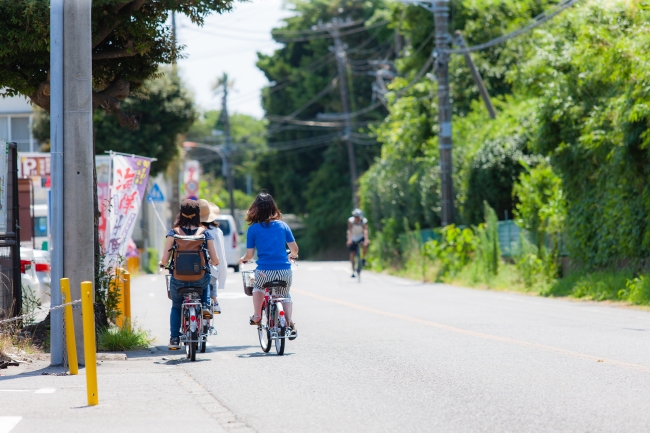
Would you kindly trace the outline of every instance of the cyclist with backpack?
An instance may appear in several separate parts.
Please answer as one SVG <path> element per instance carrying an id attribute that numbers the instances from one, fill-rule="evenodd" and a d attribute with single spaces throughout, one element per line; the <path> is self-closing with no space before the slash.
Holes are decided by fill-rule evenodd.
<path id="1" fill-rule="evenodd" d="M 170 350 L 180 349 L 181 306 L 184 298 L 178 292 L 181 288 L 196 287 L 202 289 L 201 300 L 203 305 L 202 314 L 206 317 L 212 317 L 212 312 L 209 307 L 208 300 L 210 278 L 209 265 L 217 266 L 219 262 L 213 237 L 201 224 L 199 202 L 194 200 L 184 200 L 181 204 L 179 215 L 173 227 L 166 236 L 165 251 L 158 266 L 165 267 L 169 262 L 169 268 L 172 275 L 170 283 L 170 292 L 172 300 L 172 305 L 170 315 L 170 342 L 168 346 Z"/>
<path id="2" fill-rule="evenodd" d="M 258 257 L 256 270 L 254 272 L 254 281 L 253 296 L 254 312 L 249 321 L 250 325 L 259 326 L 261 319 L 261 311 L 265 295 L 264 284 L 271 281 L 278 280 L 287 282 L 287 292 L 284 296 L 290 299 L 282 304 L 290 334 L 290 339 L 295 339 L 297 335 L 296 325 L 292 320 L 292 303 L 289 291 L 292 283 L 292 277 L 291 262 L 298 259 L 298 247 L 290 228 L 282 219 L 282 215 L 271 195 L 263 191 L 257 196 L 247 212 L 246 220 L 250 226 L 247 233 L 247 248 L 246 253 L 239 261 L 243 264 L 253 259 L 256 248 Z M 288 246 L 290 252 L 287 256 L 286 246 Z"/>

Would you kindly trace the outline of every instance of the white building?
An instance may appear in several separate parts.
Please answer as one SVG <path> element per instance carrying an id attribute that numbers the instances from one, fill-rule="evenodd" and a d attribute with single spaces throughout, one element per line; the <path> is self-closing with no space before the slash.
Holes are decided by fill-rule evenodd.
<path id="1" fill-rule="evenodd" d="M 19 152 L 31 152 L 38 151 L 40 146 L 34 139 L 32 133 L 32 129 L 34 114 L 33 108 L 26 98 L 18 96 L 9 98 L 0 98 L 0 141 L 17 142 Z"/>

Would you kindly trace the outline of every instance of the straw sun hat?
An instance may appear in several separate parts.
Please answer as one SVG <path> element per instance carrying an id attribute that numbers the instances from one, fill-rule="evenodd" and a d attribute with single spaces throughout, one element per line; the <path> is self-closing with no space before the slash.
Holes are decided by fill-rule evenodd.
<path id="1" fill-rule="evenodd" d="M 198 200 L 200 211 L 200 218 L 201 222 L 212 222 L 218 218 L 220 211 L 218 206 L 203 199 Z"/>

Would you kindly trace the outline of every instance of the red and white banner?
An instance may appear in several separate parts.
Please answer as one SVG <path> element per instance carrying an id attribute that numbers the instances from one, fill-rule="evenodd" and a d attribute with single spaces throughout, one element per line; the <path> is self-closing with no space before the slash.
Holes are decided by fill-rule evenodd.
<path id="1" fill-rule="evenodd" d="M 183 199 L 187 199 L 198 200 L 199 192 L 200 169 L 200 165 L 198 161 L 194 160 L 185 161 L 183 175 L 184 195 Z"/>
<path id="2" fill-rule="evenodd" d="M 97 187 L 98 205 L 100 213 L 100 216 L 98 224 L 98 232 L 99 242 L 103 251 L 106 251 L 108 232 L 109 213 L 111 201 L 110 188 L 111 166 L 111 157 L 107 155 L 95 156 L 96 171 L 97 175 Z"/>
<path id="3" fill-rule="evenodd" d="M 112 154 L 112 181 L 110 189 L 111 205 L 108 220 L 108 234 L 105 247 L 106 257 L 106 263 L 110 266 L 117 263 L 119 258 L 126 256 L 127 247 L 132 234 L 145 192 L 151 164 L 151 158 Z"/>

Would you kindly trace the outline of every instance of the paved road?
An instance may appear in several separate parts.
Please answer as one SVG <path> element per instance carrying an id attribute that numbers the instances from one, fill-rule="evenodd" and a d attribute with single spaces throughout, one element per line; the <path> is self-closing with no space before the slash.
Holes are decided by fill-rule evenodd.
<path id="1" fill-rule="evenodd" d="M 351 279 L 345 263 L 304 263 L 294 269 L 295 320 L 301 334 L 297 340 L 288 343 L 287 355 L 263 354 L 258 345 L 255 329 L 246 323 L 252 308 L 251 299 L 243 296 L 239 274 L 232 274 L 220 298 L 224 314 L 217 318 L 218 337 L 211 337 L 209 353 L 201 356 L 201 362 L 181 366 L 241 421 L 259 432 L 304 431 L 352 432 L 363 431 L 573 431 L 650 431 L 650 313 L 642 311 L 586 303 L 419 283 L 388 276 L 365 273 L 361 284 Z M 162 292 L 160 276 L 140 278 L 134 286 L 134 310 L 145 326 L 155 332 L 161 345 L 167 343 L 167 301 Z"/>
<path id="2" fill-rule="evenodd" d="M 133 355 L 129 361 L 104 362 L 99 369 L 100 407 L 75 409 L 83 404 L 83 376 L 62 378 L 34 375 L 0 382 L 0 390 L 13 387 L 14 393 L 0 393 L 0 433 L 4 423 L 17 422 L 2 416 L 23 416 L 11 433 L 50 431 L 55 424 L 60 431 L 76 432 L 92 421 L 95 431 L 176 431 L 182 424 L 182 414 L 193 412 L 210 424 L 209 431 L 312 432 L 536 432 L 617 432 L 650 431 L 650 312 L 594 304 L 420 283 L 366 272 L 361 283 L 351 280 L 345 263 L 302 263 L 294 271 L 295 318 L 301 334 L 297 340 L 289 343 L 285 357 L 261 353 L 254 328 L 246 323 L 252 309 L 251 299 L 243 295 L 239 274 L 230 274 L 227 289 L 219 295 L 224 314 L 217 318 L 218 336 L 211 337 L 208 351 L 194 363 L 182 361 L 178 352 L 167 352 L 169 306 L 162 276 L 144 276 L 133 281 L 133 310 L 138 322 L 155 334 L 160 351 Z M 56 393 L 27 394 L 47 388 L 56 389 Z"/>

